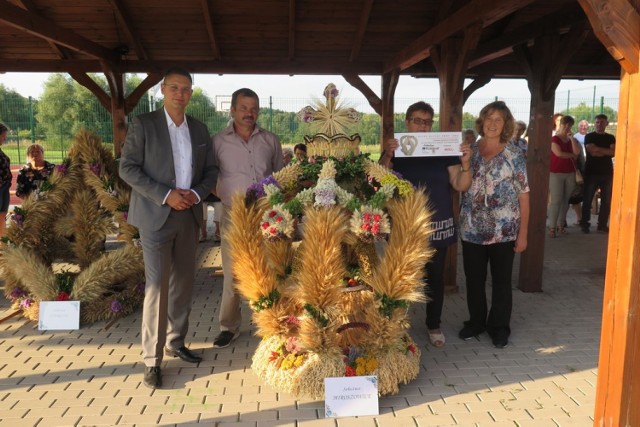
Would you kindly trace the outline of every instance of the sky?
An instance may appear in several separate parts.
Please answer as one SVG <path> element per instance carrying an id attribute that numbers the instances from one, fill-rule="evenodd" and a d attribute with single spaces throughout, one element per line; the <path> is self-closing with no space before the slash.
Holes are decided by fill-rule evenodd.
<path id="1" fill-rule="evenodd" d="M 329 83 L 334 83 L 339 90 L 341 98 L 364 98 L 362 94 L 348 83 L 340 76 L 321 76 L 247 75 L 195 74 L 194 79 L 194 87 L 200 87 L 211 99 L 227 97 L 238 88 L 248 87 L 257 92 L 261 99 L 271 97 L 275 100 L 287 98 L 292 99 L 308 100 L 321 97 L 324 87 Z M 494 79 L 490 83 L 474 92 L 463 109 L 476 115 L 482 106 L 497 97 L 504 100 L 509 105 L 509 99 L 517 99 L 518 107 L 512 109 L 517 118 L 524 120 L 528 119 L 530 94 L 525 79 Z M 619 97 L 619 80 L 562 80 L 556 91 L 556 106 L 563 109 L 569 101 L 572 105 L 578 99 L 590 105 L 594 101 L 598 101 L 600 97 L 615 98 Z M 400 76 L 394 99 L 425 100 L 432 103 L 438 109 L 439 88 L 438 79 L 418 79 L 408 76 Z M 50 74 L 44 73 L 2 73 L 0 77 L 0 83 L 24 96 L 41 97 L 43 90 L 43 85 Z M 380 95 L 381 89 L 380 77 L 370 76 L 361 77 L 374 92 Z M 274 108 L 289 109 L 275 104 Z M 467 80 L 465 86 L 471 81 Z"/>

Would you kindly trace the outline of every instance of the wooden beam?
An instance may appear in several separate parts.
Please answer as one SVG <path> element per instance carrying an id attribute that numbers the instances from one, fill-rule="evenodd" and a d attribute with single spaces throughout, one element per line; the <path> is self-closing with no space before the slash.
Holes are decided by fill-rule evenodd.
<path id="1" fill-rule="evenodd" d="M 221 60 L 221 54 L 220 50 L 215 33 L 212 17 L 212 11 L 209 4 L 209 0 L 201 0 L 202 9 L 208 36 L 212 51 L 213 59 L 216 60 Z"/>
<path id="2" fill-rule="evenodd" d="M 594 427 L 640 426 L 640 317 L 638 309 L 640 305 L 640 153 L 637 143 L 640 138 L 640 73 L 631 74 L 623 70 L 621 78 L 616 141 L 616 161 L 614 175 L 605 284 L 595 407 Z"/>
<path id="3" fill-rule="evenodd" d="M 364 0 L 364 2 L 361 13 L 355 37 L 353 43 L 349 61 L 352 62 L 359 56 L 368 23 L 373 5 L 373 0 Z"/>
<path id="4" fill-rule="evenodd" d="M 56 25 L 50 21 L 35 14 L 13 5 L 5 0 L 0 0 L 0 22 L 26 32 L 35 36 L 67 47 L 73 50 L 89 55 L 98 59 L 112 62 L 116 62 L 120 59 L 114 52 L 83 37 L 69 30 Z"/>
<path id="5" fill-rule="evenodd" d="M 113 139 L 114 153 L 116 158 L 120 157 L 121 149 L 126 137 L 127 129 L 127 117 L 125 95 L 125 75 L 120 71 L 111 68 L 108 63 L 103 63 L 104 74 L 109 85 L 111 95 L 110 99 L 111 103 L 109 110 L 112 118 Z"/>
<path id="6" fill-rule="evenodd" d="M 123 0 L 108 0 L 114 10 L 116 17 L 126 36 L 128 44 L 133 47 L 136 54 L 139 59 L 144 60 L 150 59 L 140 41 L 140 38 L 134 29 L 133 23 L 122 1 Z"/>
<path id="7" fill-rule="evenodd" d="M 632 4 L 630 0 L 578 0 L 589 20 L 595 34 L 612 56 L 628 73 L 633 74 L 639 72 L 640 54 L 640 15 L 637 9 Z"/>
<path id="8" fill-rule="evenodd" d="M 462 131 L 463 89 L 467 66 L 471 53 L 477 45 L 482 31 L 482 23 L 477 21 L 464 29 L 462 37 L 449 37 L 431 49 L 432 62 L 437 71 L 440 85 L 439 114 L 439 131 Z M 444 278 L 445 294 L 458 293 L 457 278 L 457 242 L 448 247 L 443 274 Z M 452 196 L 454 221 L 458 223 L 460 194 L 452 191 Z"/>
<path id="9" fill-rule="evenodd" d="M 147 77 L 126 97 L 125 107 L 125 111 L 128 115 L 136 107 L 139 102 L 141 98 L 147 91 L 153 87 L 163 79 L 163 74 L 159 72 L 148 73 Z"/>
<path id="10" fill-rule="evenodd" d="M 346 73 L 342 75 L 345 80 L 350 84 L 361 92 L 365 97 L 371 106 L 377 114 L 382 115 L 382 102 L 380 98 L 375 93 L 357 74 L 353 73 Z"/>
<path id="11" fill-rule="evenodd" d="M 571 59 L 572 55 L 571 53 L 577 51 L 588 35 L 589 31 L 586 26 L 586 22 L 582 21 L 579 21 L 571 25 L 571 29 L 565 36 L 561 36 L 559 45 L 561 48 L 556 54 L 552 61 L 551 65 L 548 69 L 549 76 L 547 78 L 547 83 L 549 86 L 547 90 L 554 91 L 562 77 L 567 66 Z"/>
<path id="12" fill-rule="evenodd" d="M 382 91 L 381 89 L 382 97 L 382 115 L 380 148 L 382 151 L 383 143 L 384 141 L 394 136 L 394 103 L 395 91 L 399 78 L 399 70 L 395 70 L 383 74 L 381 79 Z"/>
<path id="13" fill-rule="evenodd" d="M 445 20 L 437 24 L 402 50 L 394 57 L 385 63 L 384 72 L 397 68 L 401 71 L 420 61 L 429 57 L 431 48 L 440 42 L 467 27 L 472 23 L 482 21 L 483 28 L 526 6 L 535 0 L 529 0 L 497 1 L 489 3 L 485 0 L 472 0 Z"/>
<path id="14" fill-rule="evenodd" d="M 491 81 L 491 77 L 488 75 L 482 75 L 484 76 L 479 76 L 472 80 L 472 81 L 463 91 L 463 106 L 470 96 L 478 89 L 486 85 Z"/>
<path id="15" fill-rule="evenodd" d="M 289 62 L 286 57 L 275 59 L 261 59 L 260 74 L 284 74 L 315 75 L 322 74 L 331 75 L 349 73 L 355 73 L 362 76 L 367 75 L 379 76 L 383 65 L 380 61 L 357 61 L 349 64 L 345 58 L 334 58 L 318 61 L 311 58 L 295 59 Z M 256 74 L 256 65 L 255 58 L 240 58 L 233 60 L 223 59 L 219 61 L 207 60 L 150 60 L 146 61 L 124 60 L 118 64 L 118 69 L 126 73 L 147 73 L 153 71 L 161 71 L 174 66 L 182 67 L 199 74 Z M 45 60 L 9 59 L 0 56 L 1 69 L 5 72 L 102 72 L 100 61 L 92 59 L 71 59 L 63 61 L 56 59 Z M 563 79 L 619 79 L 620 68 L 617 62 L 611 61 L 594 65 L 574 62 L 567 65 Z M 499 73 L 493 64 L 487 63 L 467 71 L 467 79 L 490 74 L 494 78 L 523 78 L 523 69 L 516 63 L 502 64 Z M 437 74 L 430 61 L 427 67 L 411 67 L 400 74 L 420 78 L 436 78 Z"/>
<path id="16" fill-rule="evenodd" d="M 527 22 L 520 26 L 507 32 L 495 36 L 489 40 L 484 40 L 478 47 L 473 54 L 469 64 L 470 69 L 482 64 L 512 53 L 513 46 L 527 43 L 543 35 L 550 22 L 558 33 L 563 34 L 569 31 L 572 25 L 577 23 L 577 19 L 567 20 L 567 16 L 572 16 L 581 15 L 581 11 L 573 4 L 569 4 L 556 12 L 534 21 Z"/>
<path id="17" fill-rule="evenodd" d="M 296 8 L 296 0 L 289 0 L 288 30 L 288 55 L 289 61 L 293 60 L 295 56 L 295 40 Z"/>
<path id="18" fill-rule="evenodd" d="M 528 232 L 528 249 L 521 254 L 518 288 L 525 292 L 541 292 L 543 275 L 549 176 L 550 140 L 552 129 L 552 116 L 554 112 L 555 90 L 563 73 L 563 68 L 569 60 L 572 50 L 566 47 L 564 42 L 571 44 L 579 42 L 579 30 L 574 30 L 576 35 L 565 41 L 559 34 L 553 32 L 552 26 L 547 26 L 548 33 L 536 39 L 532 47 L 521 45 L 514 47 L 514 52 L 526 74 L 531 97 L 529 128 L 529 141 L 527 153 L 527 170 L 530 189 L 530 218 Z"/>
<path id="19" fill-rule="evenodd" d="M 56 54 L 60 59 L 67 59 L 71 57 L 69 50 L 62 46 L 60 46 L 52 42 L 47 40 L 47 42 L 51 48 Z M 18 0 L 20 4 L 22 4 L 27 11 L 38 14 L 38 10 L 32 0 Z"/>
<path id="20" fill-rule="evenodd" d="M 107 111 L 111 111 L 111 100 L 109 95 L 89 76 L 85 73 L 72 71 L 69 73 L 72 78 L 81 85 L 86 88 L 97 98 L 100 103 Z"/>

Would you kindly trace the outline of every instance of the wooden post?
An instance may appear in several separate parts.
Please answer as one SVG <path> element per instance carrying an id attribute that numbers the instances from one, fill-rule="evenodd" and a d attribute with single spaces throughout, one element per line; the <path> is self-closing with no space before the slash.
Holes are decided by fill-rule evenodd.
<path id="1" fill-rule="evenodd" d="M 482 23 L 477 23 L 465 29 L 463 37 L 452 37 L 445 40 L 430 50 L 430 54 L 438 75 L 440 86 L 439 113 L 439 131 L 462 131 L 462 111 L 465 98 L 464 93 L 464 80 L 471 53 L 477 44 L 482 30 Z M 457 277 L 457 241 L 447 249 L 444 271 L 444 278 L 445 292 L 449 294 L 458 292 Z M 460 196 L 459 192 L 453 192 L 453 209 L 454 219 L 457 224 L 459 215 Z"/>
<path id="2" fill-rule="evenodd" d="M 383 74 L 381 83 L 382 85 L 382 128 L 380 146 L 381 152 L 384 141 L 394 136 L 394 97 L 399 77 L 399 70 L 395 70 Z"/>
<path id="3" fill-rule="evenodd" d="M 609 243 L 607 261 L 604 297 L 594 425 L 607 427 L 640 425 L 640 338 L 640 257 L 640 176 L 640 151 L 637 144 L 640 139 L 640 73 L 630 74 L 622 72 L 616 140 L 616 159 L 611 209 Z"/>
<path id="4" fill-rule="evenodd" d="M 126 86 L 124 74 L 105 67 L 104 73 L 110 88 L 111 96 L 111 108 L 113 136 L 113 145 L 116 158 L 120 157 L 121 147 L 126 137 L 127 129 L 127 117 L 125 93 Z"/>
<path id="5" fill-rule="evenodd" d="M 555 96 L 555 90 L 570 59 L 570 53 L 577 49 L 588 33 L 583 23 L 577 22 L 566 35 L 560 36 L 553 27 L 549 27 L 545 35 L 536 38 L 532 48 L 522 45 L 514 46 L 514 52 L 526 74 L 531 97 L 527 162 L 528 181 L 530 188 L 530 217 L 528 231 L 528 246 L 526 251 L 521 254 L 520 261 L 518 288 L 525 292 L 541 292 L 544 260 L 544 251 L 549 178 L 549 168 L 551 148 L 552 120 Z"/>
<path id="6" fill-rule="evenodd" d="M 616 151 L 605 284 L 597 387 L 593 427 L 640 426 L 640 319 L 640 232 L 640 151 L 637 144 L 640 139 L 640 14 L 636 3 L 626 0 L 578 0 L 587 15 L 597 37 L 622 66 L 616 140 Z"/>

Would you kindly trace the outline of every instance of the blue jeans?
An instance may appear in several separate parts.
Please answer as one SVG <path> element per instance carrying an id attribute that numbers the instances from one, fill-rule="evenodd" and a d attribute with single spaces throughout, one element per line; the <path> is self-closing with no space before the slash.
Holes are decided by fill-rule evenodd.
<path id="1" fill-rule="evenodd" d="M 612 175 L 585 175 L 584 180 L 584 197 L 582 207 L 582 212 L 580 225 L 584 228 L 590 228 L 591 206 L 592 202 L 598 188 L 600 189 L 601 203 L 598 216 L 597 228 L 603 228 L 607 226 L 609 220 L 611 200 L 613 177 Z"/>

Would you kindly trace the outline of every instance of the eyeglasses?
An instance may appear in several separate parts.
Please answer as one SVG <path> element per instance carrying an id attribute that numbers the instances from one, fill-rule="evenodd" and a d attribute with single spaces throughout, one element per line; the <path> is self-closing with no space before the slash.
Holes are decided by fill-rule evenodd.
<path id="1" fill-rule="evenodd" d="M 192 88 L 188 87 L 182 87 L 182 88 L 176 85 L 168 85 L 164 84 L 161 86 L 163 86 L 173 93 L 177 93 L 178 92 L 184 95 L 192 93 Z"/>
<path id="2" fill-rule="evenodd" d="M 433 125 L 434 121 L 431 119 L 425 119 L 417 118 L 418 117 L 414 118 L 408 119 L 409 122 L 413 122 L 416 125 L 426 125 L 430 126 Z"/>

